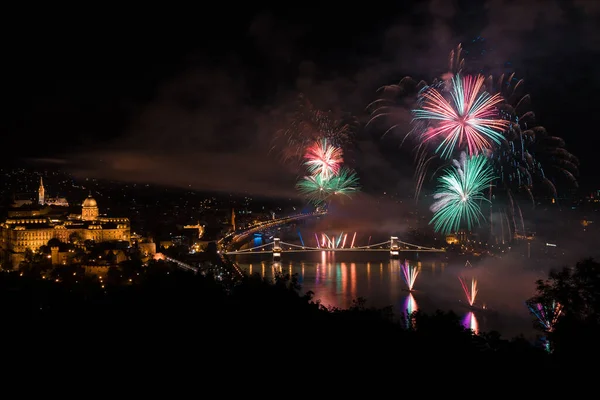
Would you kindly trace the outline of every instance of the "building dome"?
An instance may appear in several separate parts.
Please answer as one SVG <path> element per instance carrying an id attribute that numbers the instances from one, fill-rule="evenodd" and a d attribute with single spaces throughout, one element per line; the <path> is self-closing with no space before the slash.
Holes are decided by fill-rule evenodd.
<path id="1" fill-rule="evenodd" d="M 97 207 L 97 203 L 95 199 L 90 195 L 89 195 L 84 201 L 82 205 L 84 207 Z"/>

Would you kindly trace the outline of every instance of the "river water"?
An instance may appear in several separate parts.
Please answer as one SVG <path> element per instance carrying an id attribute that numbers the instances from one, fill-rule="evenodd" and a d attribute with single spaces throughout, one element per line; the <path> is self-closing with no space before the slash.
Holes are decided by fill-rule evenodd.
<path id="1" fill-rule="evenodd" d="M 468 299 L 458 278 L 462 276 L 468 289 L 471 289 L 472 277 L 481 276 L 477 271 L 477 265 L 466 264 L 465 260 L 449 261 L 443 256 L 431 254 L 417 257 L 415 253 L 407 255 L 413 259 L 405 260 L 419 271 L 413 286 L 413 292 L 408 292 L 399 260 L 390 260 L 388 252 L 363 254 L 351 253 L 316 252 L 313 253 L 284 253 L 281 263 L 274 263 L 269 254 L 237 256 L 236 260 L 242 269 L 251 274 L 257 273 L 267 278 L 272 278 L 276 271 L 292 274 L 297 274 L 302 293 L 309 291 L 315 292 L 314 298 L 326 306 L 344 308 L 351 306 L 353 300 L 361 297 L 367 299 L 367 306 L 381 307 L 392 306 L 397 315 L 409 311 L 421 310 L 425 312 L 434 312 L 438 310 L 452 310 L 462 318 L 463 324 L 477 332 L 496 330 L 506 339 L 522 334 L 532 340 L 536 335 L 531 318 L 522 300 L 517 298 L 516 307 L 506 307 L 505 302 L 491 296 L 493 289 L 493 280 L 477 280 L 478 291 L 474 305 L 486 310 L 476 309 L 472 312 L 468 305 Z"/>

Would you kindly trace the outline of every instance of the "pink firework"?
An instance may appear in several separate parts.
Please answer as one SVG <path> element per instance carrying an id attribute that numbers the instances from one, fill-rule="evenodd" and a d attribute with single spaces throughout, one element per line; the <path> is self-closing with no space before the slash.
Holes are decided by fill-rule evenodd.
<path id="1" fill-rule="evenodd" d="M 469 306 L 473 306 L 478 292 L 477 285 L 477 280 L 474 278 L 472 278 L 470 288 L 467 284 L 463 278 L 460 277 L 458 278 L 460 282 L 468 302 Z"/>
<path id="2" fill-rule="evenodd" d="M 470 155 L 475 155 L 486 149 L 490 149 L 494 143 L 499 144 L 504 138 L 503 134 L 509 126 L 509 122 L 499 118 L 496 106 L 504 100 L 498 93 L 492 96 L 483 90 L 484 79 L 482 75 L 461 77 L 457 75 L 450 80 L 449 98 L 444 97 L 445 88 L 430 87 L 421 94 L 421 106 L 413 112 L 415 120 L 422 120 L 428 122 L 428 128 L 422 132 L 422 138 L 424 142 L 431 141 L 439 142 L 435 152 L 441 152 L 442 158 L 449 158 L 455 150 L 466 148 Z"/>
<path id="3" fill-rule="evenodd" d="M 311 174 L 319 174 L 326 180 L 337 174 L 340 170 L 341 163 L 343 163 L 343 150 L 328 143 L 327 139 L 322 139 L 307 148 L 305 155 L 305 164 Z"/>

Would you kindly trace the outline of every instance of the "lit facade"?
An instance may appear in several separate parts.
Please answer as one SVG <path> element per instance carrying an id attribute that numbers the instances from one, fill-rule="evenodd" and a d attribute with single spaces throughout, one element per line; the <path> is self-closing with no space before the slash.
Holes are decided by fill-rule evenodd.
<path id="1" fill-rule="evenodd" d="M 42 246 L 47 245 L 50 239 L 57 239 L 65 243 L 91 240 L 96 242 L 115 241 L 130 241 L 130 222 L 128 218 L 116 218 L 100 217 L 97 202 L 91 195 L 83 201 L 81 214 L 59 215 L 41 214 L 33 212 L 27 213 L 11 214 L 0 226 L 0 251 L 3 262 L 10 262 L 15 267 L 23 260 L 26 249 L 36 251 Z M 40 185 L 39 195 L 43 195 L 43 185 Z"/>
<path id="2" fill-rule="evenodd" d="M 45 189 L 43 185 L 43 180 L 40 176 L 40 185 L 38 191 L 38 202 L 40 205 L 44 205 L 45 203 Z"/>
<path id="3" fill-rule="evenodd" d="M 66 198 L 58 197 L 53 198 L 49 197 L 46 197 L 45 189 L 43 184 L 43 180 L 40 176 L 40 185 L 38 191 L 38 205 L 51 205 L 64 207 L 68 207 L 69 205 Z"/>

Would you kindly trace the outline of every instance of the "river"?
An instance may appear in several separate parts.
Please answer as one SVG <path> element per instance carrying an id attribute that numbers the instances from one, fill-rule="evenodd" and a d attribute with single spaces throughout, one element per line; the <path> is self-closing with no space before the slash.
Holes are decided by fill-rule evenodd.
<path id="1" fill-rule="evenodd" d="M 393 306 L 395 313 L 399 315 L 407 310 L 414 311 L 434 312 L 438 310 L 452 310 L 460 316 L 466 326 L 477 332 L 496 330 L 506 339 L 522 334 L 532 340 L 536 335 L 531 317 L 521 299 L 517 299 L 516 306 L 508 308 L 504 302 L 493 296 L 493 280 L 479 280 L 475 305 L 487 309 L 471 311 L 467 303 L 467 297 L 458 278 L 462 276 L 469 290 L 473 277 L 480 276 L 477 265 L 466 264 L 464 260 L 448 262 L 443 255 L 429 254 L 417 257 L 415 253 L 406 254 L 409 264 L 416 267 L 419 272 L 414 283 L 413 292 L 409 292 L 404 279 L 400 261 L 389 259 L 389 252 L 361 254 L 355 253 L 313 252 L 315 253 L 284 253 L 281 263 L 273 263 L 270 254 L 237 256 L 236 260 L 242 269 L 251 274 L 257 273 L 267 278 L 272 278 L 277 269 L 290 274 L 297 274 L 302 293 L 309 291 L 315 292 L 314 299 L 327 306 L 345 308 L 352 305 L 352 301 L 360 297 L 367 299 L 367 306 L 383 307 Z"/>

